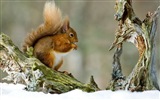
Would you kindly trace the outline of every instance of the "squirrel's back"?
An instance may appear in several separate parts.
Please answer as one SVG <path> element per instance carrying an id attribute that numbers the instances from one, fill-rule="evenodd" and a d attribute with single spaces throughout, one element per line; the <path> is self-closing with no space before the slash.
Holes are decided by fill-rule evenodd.
<path id="1" fill-rule="evenodd" d="M 56 6 L 54 2 L 55 1 L 49 1 L 51 2 L 47 1 L 45 5 L 43 15 L 44 13 L 44 23 L 41 25 L 35 30 L 28 34 L 29 35 L 25 38 L 22 50 L 25 51 L 27 50 L 27 47 L 34 46 L 35 43 L 41 38 L 47 36 L 56 34 L 56 33 L 61 27 L 63 23 L 62 18 L 61 12 L 59 8 L 57 7 Z"/>

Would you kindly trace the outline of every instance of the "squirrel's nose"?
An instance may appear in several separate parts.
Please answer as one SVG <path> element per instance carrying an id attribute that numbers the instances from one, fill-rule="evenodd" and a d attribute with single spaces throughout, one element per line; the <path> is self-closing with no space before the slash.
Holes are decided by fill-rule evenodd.
<path id="1" fill-rule="evenodd" d="M 78 42 L 78 39 L 75 41 Z"/>
<path id="2" fill-rule="evenodd" d="M 74 40 L 76 41 L 74 42 L 78 42 L 78 38 Z"/>

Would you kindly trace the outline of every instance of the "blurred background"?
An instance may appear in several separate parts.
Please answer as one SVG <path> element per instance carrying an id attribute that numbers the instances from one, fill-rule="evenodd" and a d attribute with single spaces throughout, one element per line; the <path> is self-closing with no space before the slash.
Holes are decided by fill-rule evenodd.
<path id="1" fill-rule="evenodd" d="M 115 50 L 109 51 L 108 50 L 114 39 L 115 30 L 117 29 L 117 25 L 118 23 L 114 20 L 114 16 L 115 10 L 114 11 L 115 0 L 55 0 L 56 4 L 61 10 L 64 16 L 69 16 L 71 26 L 75 29 L 78 35 L 79 40 L 78 45 L 78 50 L 72 52 L 64 57 L 64 63 L 60 70 L 63 71 L 67 71 L 71 73 L 79 80 L 84 83 L 88 83 L 91 75 L 93 75 L 97 84 L 101 89 L 105 89 L 109 84 L 110 79 L 111 81 L 112 65 L 112 57 Z M 32 31 L 30 30 L 35 29 L 43 22 L 43 8 L 46 0 L 0 0 L 0 31 L 10 36 L 14 43 L 20 48 L 27 33 Z M 129 43 L 124 43 L 123 53 L 121 57 L 122 70 L 124 75 L 128 75 L 132 70 L 138 59 L 138 52 L 134 45 Z M 149 11 L 154 12 L 160 4 L 160 0 L 133 0 L 133 7 L 137 16 L 142 20 L 144 19 L 147 12 Z M 159 77 L 160 65 L 160 35 L 159 33 L 156 38 L 158 47 L 157 48 L 157 63 L 156 63 L 158 71 Z M 2 83 L 2 78 L 6 75 L 4 72 L 0 71 L 0 80 Z M 160 33 L 160 27 L 158 32 Z"/>

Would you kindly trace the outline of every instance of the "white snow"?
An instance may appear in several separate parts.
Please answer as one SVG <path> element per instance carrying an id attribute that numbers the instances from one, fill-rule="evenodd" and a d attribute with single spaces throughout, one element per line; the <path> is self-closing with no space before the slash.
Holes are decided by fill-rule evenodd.
<path id="1" fill-rule="evenodd" d="M 105 100 L 109 99 L 120 100 L 137 99 L 143 99 L 147 100 L 156 99 L 160 99 L 160 91 L 156 90 L 152 90 L 143 92 L 137 92 L 121 91 L 117 91 L 113 92 L 109 90 L 104 90 L 91 93 L 87 93 L 77 89 L 66 93 L 60 94 L 45 94 L 41 92 L 33 92 L 25 91 L 24 88 L 26 86 L 19 84 L 13 85 L 15 84 L 0 83 L 0 100 Z"/>

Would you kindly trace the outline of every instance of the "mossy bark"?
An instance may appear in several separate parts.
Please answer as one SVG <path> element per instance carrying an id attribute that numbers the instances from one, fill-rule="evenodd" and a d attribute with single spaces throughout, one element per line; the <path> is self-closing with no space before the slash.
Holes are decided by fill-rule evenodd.
<path id="1" fill-rule="evenodd" d="M 13 43 L 8 36 L 2 33 L 0 33 L 0 69 L 7 72 L 8 74 L 8 76 L 4 79 L 6 79 L 15 83 L 22 83 L 26 85 L 26 90 L 31 91 L 42 91 L 46 93 L 62 93 L 76 89 L 80 89 L 87 92 L 93 92 L 99 90 L 93 79 L 93 77 L 91 77 L 91 81 L 92 80 L 90 84 L 86 84 L 82 83 L 76 79 L 71 75 L 61 72 L 55 71 L 47 67 L 39 61 L 39 60 L 32 56 L 28 56 L 28 55 L 20 51 Z"/>

